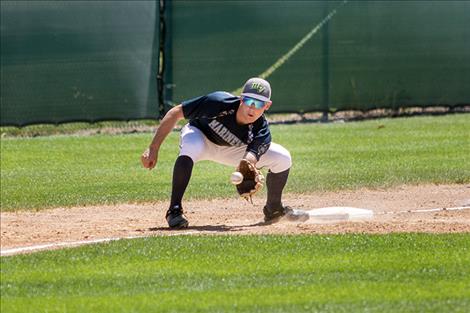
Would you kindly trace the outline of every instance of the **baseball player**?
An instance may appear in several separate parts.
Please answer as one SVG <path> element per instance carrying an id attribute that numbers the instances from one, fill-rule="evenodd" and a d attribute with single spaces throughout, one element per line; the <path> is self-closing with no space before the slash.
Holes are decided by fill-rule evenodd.
<path id="1" fill-rule="evenodd" d="M 267 200 L 263 210 L 265 223 L 273 223 L 293 209 L 282 204 L 281 199 L 282 192 L 286 184 L 292 163 L 290 152 L 280 145 L 272 142 L 269 126 L 263 113 L 272 106 L 270 85 L 266 80 L 259 78 L 251 78 L 245 83 L 240 98 L 227 92 L 218 91 L 186 101 L 168 111 L 162 120 L 149 147 L 142 155 L 141 160 L 144 167 L 150 169 L 154 168 L 158 160 L 158 154 L 161 144 L 179 120 L 186 118 L 190 122 L 181 129 L 180 148 L 179 154 L 174 166 L 170 207 L 165 215 L 170 228 L 187 228 L 189 223 L 183 211 L 182 199 L 192 173 L 193 165 L 199 161 L 208 160 L 235 167 L 240 164 L 241 160 L 245 160 L 254 165 L 254 168 L 268 168 L 268 173 L 266 178 L 267 192 Z"/>

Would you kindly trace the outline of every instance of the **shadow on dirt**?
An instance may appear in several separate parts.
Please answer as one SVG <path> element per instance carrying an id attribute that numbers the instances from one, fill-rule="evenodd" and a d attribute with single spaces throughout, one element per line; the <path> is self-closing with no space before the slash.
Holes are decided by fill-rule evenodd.
<path id="1" fill-rule="evenodd" d="M 191 226 L 181 229 L 174 229 L 167 227 L 154 227 L 147 229 L 150 231 L 162 231 L 167 232 L 182 231 L 186 231 L 191 230 L 205 232 L 227 232 L 231 231 L 232 232 L 241 231 L 247 228 L 254 227 L 269 225 L 263 222 L 257 222 L 259 223 L 244 225 L 209 225 Z"/>

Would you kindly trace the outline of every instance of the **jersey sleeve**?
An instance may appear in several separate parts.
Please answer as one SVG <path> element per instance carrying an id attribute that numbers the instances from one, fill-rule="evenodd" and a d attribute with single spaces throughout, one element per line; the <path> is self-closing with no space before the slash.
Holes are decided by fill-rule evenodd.
<path id="1" fill-rule="evenodd" d="M 246 151 L 253 153 L 256 157 L 258 161 L 262 155 L 269 149 L 271 142 L 271 134 L 269 128 L 268 123 L 263 117 L 263 122 L 260 128 L 254 130 L 254 137 L 252 142 L 248 144 Z"/>
<path id="2" fill-rule="evenodd" d="M 185 118 L 191 120 L 202 118 L 214 118 L 218 116 L 225 108 L 224 104 L 227 98 L 228 93 L 220 92 L 215 92 L 207 95 L 202 96 L 185 101 L 182 103 L 183 113 Z M 232 96 L 232 98 L 239 99 L 237 98 Z M 231 97 L 227 99 L 232 100 Z"/>

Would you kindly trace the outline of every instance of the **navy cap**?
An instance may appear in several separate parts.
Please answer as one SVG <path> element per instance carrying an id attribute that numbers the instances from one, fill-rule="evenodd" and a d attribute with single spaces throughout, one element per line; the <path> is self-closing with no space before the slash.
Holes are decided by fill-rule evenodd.
<path id="1" fill-rule="evenodd" d="M 242 91 L 241 96 L 245 96 L 260 100 L 265 102 L 270 101 L 271 95 L 271 88 L 269 82 L 261 78 L 250 78 L 245 84 Z"/>

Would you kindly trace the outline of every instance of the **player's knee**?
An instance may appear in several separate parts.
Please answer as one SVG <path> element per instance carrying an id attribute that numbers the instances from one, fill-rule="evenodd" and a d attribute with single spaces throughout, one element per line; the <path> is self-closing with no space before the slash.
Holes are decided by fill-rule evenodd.
<path id="1" fill-rule="evenodd" d="M 288 169 L 292 166 L 292 159 L 291 155 L 289 151 L 283 147 L 279 145 L 277 145 L 273 151 L 273 157 L 274 161 L 270 169 L 273 173 L 277 173 L 282 172 Z"/>
<path id="2" fill-rule="evenodd" d="M 202 159 L 205 151 L 205 147 L 204 136 L 201 131 L 194 127 L 187 125 L 182 129 L 182 132 L 180 142 L 180 156 L 184 155 L 190 157 L 194 163 Z"/>
<path id="3" fill-rule="evenodd" d="M 186 156 L 190 157 L 193 161 L 195 163 L 200 160 L 201 160 L 203 156 L 204 150 L 200 145 L 194 144 L 186 144 L 181 146 L 179 155 L 182 156 Z"/>
<path id="4" fill-rule="evenodd" d="M 190 153 L 184 152 L 182 152 L 178 155 L 181 156 L 186 156 L 192 159 L 193 163 L 195 163 L 201 160 L 202 159 L 202 155 L 200 154 Z"/>
<path id="5" fill-rule="evenodd" d="M 288 169 L 292 166 L 292 159 L 289 151 L 285 149 L 285 153 L 281 154 L 278 158 L 278 162 L 277 168 L 279 168 L 280 169 L 274 172 L 280 172 L 284 171 Z"/>

